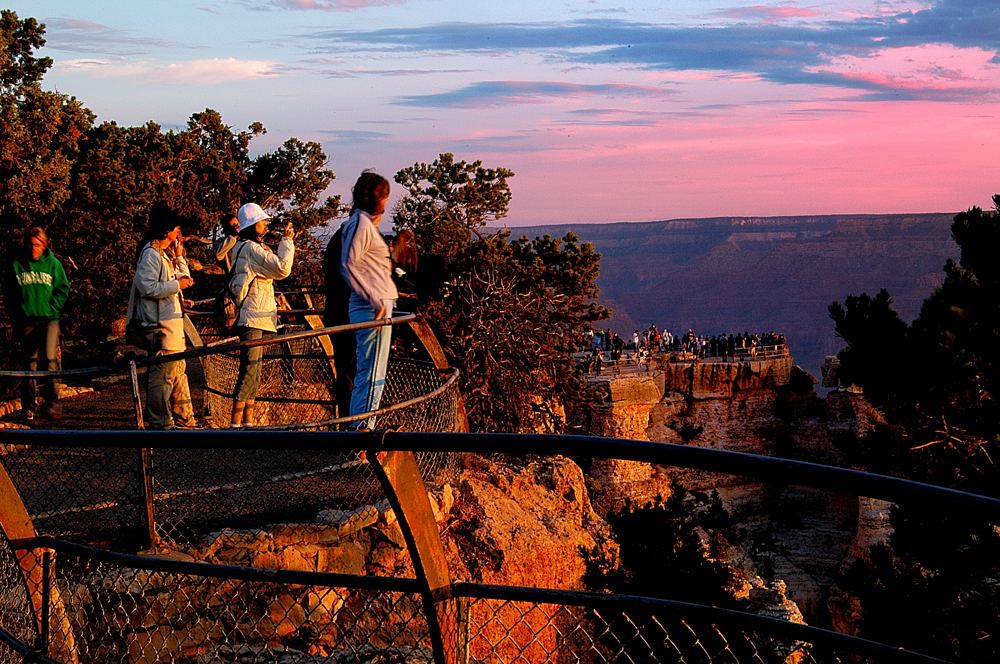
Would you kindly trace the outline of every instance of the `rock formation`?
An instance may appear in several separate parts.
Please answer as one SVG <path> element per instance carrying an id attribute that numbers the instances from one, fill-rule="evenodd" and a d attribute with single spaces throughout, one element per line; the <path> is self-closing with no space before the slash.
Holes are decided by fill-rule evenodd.
<path id="1" fill-rule="evenodd" d="M 840 466 L 847 464 L 842 441 L 855 438 L 869 429 L 879 416 L 855 391 L 834 391 L 823 400 L 814 393 L 815 378 L 793 364 L 791 357 L 734 362 L 671 361 L 664 355 L 645 373 L 601 378 L 605 401 L 588 406 L 577 418 L 588 433 L 792 458 Z M 717 491 L 746 534 L 743 547 L 771 577 L 786 582 L 789 595 L 812 622 L 828 623 L 827 595 L 836 573 L 872 543 L 887 538 L 886 504 L 853 496 L 795 486 L 780 486 L 744 477 L 677 468 L 651 468 L 645 464 L 618 461 L 594 462 L 595 502 L 616 509 L 626 498 L 640 502 L 668 493 L 671 482 L 696 491 Z"/>

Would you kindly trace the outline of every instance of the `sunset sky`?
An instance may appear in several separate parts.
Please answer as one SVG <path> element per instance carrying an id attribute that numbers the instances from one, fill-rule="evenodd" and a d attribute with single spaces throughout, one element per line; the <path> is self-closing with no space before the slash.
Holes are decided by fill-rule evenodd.
<path id="1" fill-rule="evenodd" d="M 399 169 L 443 152 L 515 171 L 509 225 L 744 215 L 957 211 L 975 205 L 987 207 L 1000 188 L 1000 3 L 995 0 L 838 0 L 823 2 L 736 2 L 728 0 L 184 0 L 156 1 L 39 0 L 7 2 L 8 8 L 46 23 L 48 45 L 41 51 L 55 60 L 44 86 L 77 97 L 103 120 L 135 125 L 152 120 L 167 128 L 182 128 L 191 113 L 213 107 L 237 131 L 259 119 L 269 132 L 252 145 L 256 152 L 269 150 L 291 136 L 321 142 L 338 177 L 331 192 L 346 194 L 360 169 L 370 166 L 390 177 Z"/>

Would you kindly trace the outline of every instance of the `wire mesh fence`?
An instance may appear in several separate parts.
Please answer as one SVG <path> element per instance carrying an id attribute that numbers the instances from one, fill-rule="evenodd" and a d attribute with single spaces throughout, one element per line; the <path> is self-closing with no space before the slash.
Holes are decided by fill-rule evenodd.
<path id="1" fill-rule="evenodd" d="M 305 519 L 324 510 L 350 511 L 385 499 L 379 484 L 359 451 L 283 449 L 216 450 L 209 448 L 163 448 L 149 450 L 152 488 L 149 496 L 157 539 L 164 545 L 188 544 L 208 533 L 225 527 L 246 528 Z M 17 488 L 37 532 L 78 541 L 133 549 L 148 547 L 147 496 L 144 482 L 142 450 L 134 449 L 33 445 L 9 449 L 0 460 Z M 427 452 L 416 456 L 423 479 L 432 486 L 449 470 L 452 454 Z"/>
<path id="2" fill-rule="evenodd" d="M 54 540 L 24 544 L 48 547 L 48 567 L 33 576 L 48 578 L 42 602 L 45 621 L 41 634 L 34 628 L 34 615 L 24 581 L 9 573 L 1 576 L 4 603 L 3 626 L 29 649 L 56 662 L 91 663 L 256 663 L 425 662 L 444 661 L 434 652 L 424 601 L 415 580 L 254 570 L 111 554 Z M 447 634 L 445 662 L 531 664 L 542 662 L 675 662 L 687 664 L 859 664 L 889 661 L 928 661 L 922 658 L 882 657 L 862 649 L 810 642 L 809 638 L 740 623 L 710 607 L 680 608 L 647 600 L 638 604 L 609 595 L 548 591 L 544 599 L 498 597 L 497 587 L 459 584 L 457 630 Z M 0 541 L 0 561 L 13 571 L 18 566 L 8 541 Z M 25 661 L 14 656 L 0 661 Z"/>
<path id="3" fill-rule="evenodd" d="M 331 357 L 325 353 L 318 336 L 269 344 L 264 348 L 255 416 L 258 423 L 268 425 L 297 425 L 330 421 L 337 416 L 334 389 L 335 374 Z M 229 413 L 240 362 L 238 349 L 210 354 L 202 358 L 205 382 L 203 410 L 207 422 L 210 426 L 223 427 L 229 423 Z M 203 333 L 203 339 L 212 340 L 213 336 Z M 292 327 L 288 332 L 302 331 Z"/>
<path id="4" fill-rule="evenodd" d="M 100 559 L 76 550 L 58 552 L 50 569 L 49 608 L 44 653 L 56 661 L 82 664 L 108 662 L 176 662 L 192 664 L 214 662 L 343 662 L 347 661 L 430 662 L 433 658 L 419 594 L 413 590 L 359 587 L 365 580 L 346 577 L 292 583 L 285 579 L 267 580 L 253 570 L 230 568 L 224 576 L 208 565 L 187 565 L 182 569 L 143 566 L 142 561 Z"/>
<path id="5" fill-rule="evenodd" d="M 269 336 L 258 342 L 242 342 L 234 338 L 223 339 L 200 318 L 201 329 L 192 324 L 187 329 L 199 343 L 209 342 L 184 353 L 148 357 L 122 346 L 114 364 L 56 372 L 28 372 L 17 369 L 0 369 L 0 386 L 13 395 L 22 380 L 54 377 L 58 382 L 68 378 L 86 393 L 61 402 L 60 417 L 42 422 L 45 428 L 95 429 L 141 428 L 137 413 L 142 411 L 147 396 L 142 387 L 147 366 L 184 359 L 194 407 L 205 428 L 225 428 L 229 422 L 242 349 L 254 344 L 262 346 L 260 389 L 256 399 L 255 422 L 268 428 L 321 430 L 337 428 L 353 420 L 366 419 L 371 413 L 361 413 L 351 416 L 338 411 L 334 385 L 335 369 L 329 340 L 332 336 L 355 334 L 354 326 L 312 329 L 300 324 L 284 325 L 281 334 Z M 391 355 L 376 426 L 409 431 L 454 431 L 458 425 L 457 372 L 453 369 L 439 369 L 407 347 L 405 355 Z M 416 324 L 414 315 L 404 315 L 388 322 L 403 331 L 405 323 Z M 22 416 L 16 408 L 5 420 L 17 420 Z M 138 378 L 133 382 L 130 375 L 132 359 Z M 15 366 L 12 360 L 0 366 Z"/>
<path id="6" fill-rule="evenodd" d="M 39 638 L 35 612 L 22 567 L 2 528 L 0 528 L 0 635 L 32 648 L 38 644 Z M 18 651 L 4 639 L 0 639 L 0 664 L 5 664 L 23 661 Z"/>
<path id="7" fill-rule="evenodd" d="M 467 646 L 470 661 L 501 661 L 507 663 L 562 662 L 637 663 L 646 662 L 674 662 L 688 664 L 718 663 L 789 664 L 863 662 L 869 660 L 855 657 L 844 659 L 835 652 L 792 639 L 780 639 L 740 627 L 724 627 L 707 620 L 692 619 L 653 609 L 623 608 L 612 606 L 576 606 L 567 604 L 524 602 L 478 598 L 468 603 Z"/>
<path id="8" fill-rule="evenodd" d="M 326 540 L 322 530 L 297 550 L 313 557 L 314 567 L 299 566 L 275 532 L 251 529 L 218 533 L 212 544 L 270 538 L 272 545 L 245 559 L 224 559 L 209 553 L 202 539 L 201 557 L 172 555 L 173 559 L 115 554 L 50 538 L 16 543 L 13 555 L 0 539 L 0 628 L 19 635 L 14 640 L 59 662 L 545 662 L 916 662 L 941 661 L 755 613 L 621 595 L 452 583 L 444 593 L 429 593 L 420 572 L 369 577 L 363 564 L 356 573 L 322 571 L 323 545 L 376 540 L 378 529 L 357 531 L 357 540 Z M 238 449 L 203 445 L 206 456 L 193 462 L 207 478 L 219 475 L 210 455 L 220 467 L 237 457 L 249 468 L 272 462 L 271 472 L 292 476 L 298 466 L 318 467 L 339 450 L 318 449 L 316 445 L 355 436 L 371 449 L 377 442 L 376 435 L 260 432 L 258 444 Z M 937 488 L 933 493 L 894 478 L 874 478 L 852 471 L 802 465 L 799 480 L 835 470 L 841 484 L 848 478 L 868 482 L 874 493 L 922 491 L 926 499 L 962 501 L 966 508 L 995 513 L 997 504 Z M 386 433 L 381 442 L 398 437 L 416 450 L 480 447 L 514 449 L 515 438 Z M 572 437 L 526 437 L 524 448 L 547 453 L 596 445 L 622 456 L 637 456 L 648 447 L 636 442 Z M 191 452 L 168 444 L 172 438 L 181 442 L 188 432 L 156 434 L 154 464 L 184 470 L 183 457 L 157 461 L 164 453 Z M 434 616 L 454 606 L 455 627 L 439 632 L 450 657 L 435 650 Z M 331 491 L 312 477 L 298 477 L 302 496 Z M 758 460 L 776 473 L 789 473 L 788 460 Z M 665 460 L 671 451 L 686 455 L 690 450 L 648 448 L 648 455 Z M 202 441 L 235 439 L 238 434 L 206 433 Z M 261 453 L 265 445 L 278 452 L 270 460 Z M 100 435 L 124 440 L 126 434 L 109 432 Z M 41 438 L 27 450 L 46 447 L 46 440 Z M 29 552 L 30 570 L 17 557 Z M 278 499 L 261 494 L 260 503 L 273 503 Z M 34 615 L 43 628 L 32 632 Z M 14 648 L 11 661 L 22 661 Z M 745 454 L 737 459 L 748 468 Z M 288 513 L 301 517 L 301 508 Z"/>
<path id="9" fill-rule="evenodd" d="M 378 483 L 358 451 L 322 452 L 245 450 L 237 454 L 201 449 L 163 449 L 142 453 L 139 438 L 134 449 L 57 446 L 0 445 L 0 459 L 20 492 L 38 532 L 86 541 L 134 545 L 154 535 L 165 542 L 188 542 L 222 524 L 260 524 L 310 510 L 355 508 L 381 499 Z M 258 414 L 266 429 L 317 431 L 333 429 L 352 418 L 336 417 L 331 360 L 323 345 L 324 332 L 294 331 L 266 340 Z M 456 370 L 436 368 L 431 362 L 395 357 L 390 361 L 377 428 L 401 431 L 454 431 L 460 428 Z M 127 428 L 130 417 L 134 425 L 136 397 L 130 382 L 121 382 L 74 400 L 64 424 L 103 429 Z M 204 369 L 204 410 L 215 427 L 227 421 L 238 364 L 238 347 L 204 348 L 198 362 L 190 362 L 188 367 Z M 424 477 L 430 480 L 448 468 L 450 455 L 428 452 L 417 457 Z M 93 372 L 107 375 L 107 366 Z"/>

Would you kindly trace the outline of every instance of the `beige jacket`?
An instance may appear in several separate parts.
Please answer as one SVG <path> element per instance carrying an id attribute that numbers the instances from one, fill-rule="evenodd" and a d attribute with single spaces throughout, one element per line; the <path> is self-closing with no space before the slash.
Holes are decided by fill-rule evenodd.
<path id="1" fill-rule="evenodd" d="M 277 254 L 259 242 L 240 239 L 230 253 L 234 261 L 233 273 L 230 284 L 231 291 L 239 297 L 242 304 L 238 313 L 237 325 L 272 332 L 276 332 L 277 318 L 273 281 L 287 278 L 291 273 L 295 251 L 292 239 L 284 236 L 278 244 Z"/>
<path id="2" fill-rule="evenodd" d="M 148 242 L 141 250 L 129 298 L 127 320 L 137 318 L 144 327 L 157 327 L 162 335 L 160 346 L 165 351 L 185 351 L 185 340 L 179 278 L 190 276 L 188 265 L 184 257 L 171 258 L 161 251 L 152 247 Z"/>

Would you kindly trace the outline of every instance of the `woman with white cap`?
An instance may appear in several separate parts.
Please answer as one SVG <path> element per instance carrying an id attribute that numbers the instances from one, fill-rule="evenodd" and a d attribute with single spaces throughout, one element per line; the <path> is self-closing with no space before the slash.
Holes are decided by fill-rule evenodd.
<path id="1" fill-rule="evenodd" d="M 262 339 L 264 332 L 277 332 L 277 308 L 272 280 L 282 280 L 290 275 L 294 259 L 293 226 L 288 223 L 276 253 L 262 243 L 270 218 L 257 203 L 247 203 L 240 208 L 237 214 L 239 225 L 238 241 L 232 250 L 233 268 L 230 287 L 241 303 L 237 315 L 236 328 L 241 340 L 245 341 Z M 234 399 L 231 414 L 231 427 L 253 426 L 255 401 L 259 387 L 263 346 L 241 349 L 239 370 L 234 388 Z"/>

